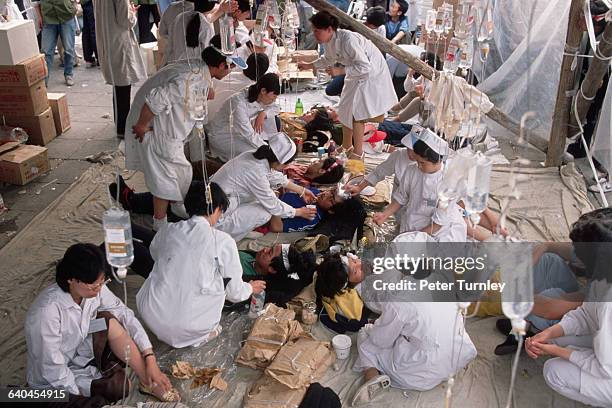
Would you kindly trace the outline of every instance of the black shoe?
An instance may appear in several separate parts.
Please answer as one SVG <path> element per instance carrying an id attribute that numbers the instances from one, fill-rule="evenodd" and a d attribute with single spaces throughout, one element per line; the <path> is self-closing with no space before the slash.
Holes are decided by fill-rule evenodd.
<path id="1" fill-rule="evenodd" d="M 499 356 L 511 354 L 516 352 L 518 346 L 518 342 L 512 334 L 507 336 L 506 340 L 501 344 L 500 344 L 495 347 L 494 354 Z M 499 319 L 502 320 L 504 319 Z"/>
<path id="2" fill-rule="evenodd" d="M 508 335 L 511 331 L 512 327 L 510 319 L 502 318 L 501 318 L 496 321 L 496 327 L 499 332 L 504 335 Z"/>
<path id="3" fill-rule="evenodd" d="M 133 189 L 129 188 L 120 174 L 119 177 L 119 184 L 120 188 L 119 195 L 119 201 L 125 210 L 130 210 L 130 206 L 131 196 L 134 192 Z M 109 185 L 109 191 L 113 199 L 117 199 L 117 184 L 118 183 L 114 182 Z"/>

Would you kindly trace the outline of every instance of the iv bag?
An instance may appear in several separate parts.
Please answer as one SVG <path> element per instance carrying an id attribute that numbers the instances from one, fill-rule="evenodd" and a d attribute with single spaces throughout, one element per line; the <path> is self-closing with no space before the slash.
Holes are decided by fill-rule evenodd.
<path id="1" fill-rule="evenodd" d="M 445 33 L 447 33 L 452 29 L 453 25 L 454 13 L 454 9 L 452 4 L 444 3 L 442 7 L 444 12 L 444 29 Z"/>
<path id="2" fill-rule="evenodd" d="M 220 26 L 221 48 L 222 52 L 226 55 L 231 55 L 235 52 L 236 48 L 234 28 L 234 19 L 227 14 L 226 13 L 220 21 Z"/>
<path id="3" fill-rule="evenodd" d="M 477 28 L 478 32 L 477 39 L 478 42 L 483 42 L 492 38 L 493 28 L 493 24 L 492 13 L 490 7 L 485 8 L 487 9 L 478 9 L 479 13 L 478 12 L 479 18 L 477 22 Z"/>
<path id="4" fill-rule="evenodd" d="M 507 241 L 505 244 L 495 244 L 498 255 L 501 282 L 506 284 L 502 294 L 502 311 L 512 322 L 513 328 L 519 328 L 524 327 L 524 320 L 532 310 L 534 303 L 533 272 L 533 266 L 531 252 L 525 254 L 523 249 L 521 254 L 517 254 L 517 248 L 512 248 L 512 245 L 518 245 Z M 501 247 L 506 246 L 506 251 L 496 247 L 499 245 Z"/>
<path id="5" fill-rule="evenodd" d="M 475 160 L 472 161 L 472 165 L 468 171 L 467 177 L 466 190 L 464 201 L 466 211 L 470 213 L 481 213 L 486 209 L 490 188 L 490 182 L 492 167 L 492 161 L 479 152 L 475 156 Z"/>
<path id="6" fill-rule="evenodd" d="M 201 124 L 207 118 L 207 106 L 208 88 L 204 79 L 200 75 L 195 75 L 189 78 L 188 101 L 188 111 L 191 119 Z"/>
<path id="7" fill-rule="evenodd" d="M 460 57 L 459 62 L 459 68 L 463 69 L 465 73 L 464 75 L 467 73 L 466 70 L 472 67 L 474 51 L 474 39 L 470 34 L 463 42 L 461 49 Z"/>
<path id="8" fill-rule="evenodd" d="M 461 43 L 459 39 L 453 37 L 450 41 L 445 57 L 443 68 L 444 71 L 449 72 L 454 74 L 458 68 L 461 49 Z"/>
<path id="9" fill-rule="evenodd" d="M 255 24 L 254 29 L 254 33 L 261 33 L 265 32 L 267 28 L 268 12 L 268 1 L 260 4 L 257 10 Z"/>
<path id="10" fill-rule="evenodd" d="M 428 10 L 426 15 L 425 26 L 425 30 L 428 34 L 432 32 L 434 29 L 436 21 L 436 16 L 437 12 L 434 10 Z"/>
<path id="11" fill-rule="evenodd" d="M 276 30 L 280 28 L 281 26 L 281 18 L 279 9 L 278 4 L 276 0 L 268 0 L 269 5 L 268 6 L 269 8 L 268 19 L 270 27 Z"/>
<path id="12" fill-rule="evenodd" d="M 103 224 L 105 240 L 106 257 L 109 264 L 118 269 L 117 274 L 119 278 L 124 279 L 127 273 L 127 267 L 132 264 L 134 257 L 134 250 L 132 236 L 130 216 L 128 211 L 114 207 L 103 213 Z"/>
<path id="13" fill-rule="evenodd" d="M 434 32 L 438 34 L 439 36 L 444 30 L 444 21 L 445 13 L 444 9 L 440 7 L 436 12 L 436 16 L 434 28 Z"/>
<path id="14" fill-rule="evenodd" d="M 450 202 L 461 198 L 465 192 L 465 182 L 469 169 L 471 166 L 474 159 L 474 153 L 467 149 L 461 149 L 453 154 L 447 161 L 446 170 L 440 185 L 438 196 L 442 206 L 447 206 Z"/>
<path id="15" fill-rule="evenodd" d="M 297 5 L 292 1 L 288 1 L 290 2 L 287 2 L 285 7 L 286 7 L 285 13 L 290 17 L 290 23 L 292 28 L 297 30 L 300 26 L 300 22 L 299 13 L 297 7 Z"/>

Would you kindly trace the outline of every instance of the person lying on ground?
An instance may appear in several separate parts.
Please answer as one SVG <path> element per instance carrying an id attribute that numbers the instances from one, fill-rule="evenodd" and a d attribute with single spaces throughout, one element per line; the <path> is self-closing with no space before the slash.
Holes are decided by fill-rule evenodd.
<path id="1" fill-rule="evenodd" d="M 581 217 L 573 227 L 570 236 L 573 243 L 576 257 L 585 265 L 585 275 L 591 280 L 584 303 L 564 314 L 560 321 L 526 340 L 526 350 L 528 355 L 535 359 L 545 356 L 555 357 L 544 362 L 543 372 L 546 383 L 554 390 L 565 397 L 591 406 L 612 406 L 612 279 L 610 268 L 612 253 L 612 210 L 605 208 L 588 217 Z"/>
<path id="2" fill-rule="evenodd" d="M 261 293 L 266 287 L 265 282 L 257 280 L 246 283 L 241 278 L 241 264 L 236 244 L 229 235 L 214 228 L 218 221 L 229 206 L 229 198 L 216 183 L 209 183 L 211 202 L 207 200 L 207 185 L 203 182 L 194 182 L 190 188 L 191 192 L 186 198 L 185 207 L 192 218 L 180 222 L 168 224 L 157 232 L 150 246 L 150 253 L 155 263 L 153 269 L 138 292 L 136 298 L 138 311 L 149 328 L 160 340 L 175 348 L 191 346 L 196 347 L 211 340 L 220 334 L 221 328 L 220 324 L 221 314 L 225 300 L 240 302 L 247 299 L 254 293 Z M 230 279 L 225 286 L 224 279 Z"/>
<path id="3" fill-rule="evenodd" d="M 315 288 L 317 307 L 321 311 L 320 316 L 321 323 L 331 330 L 338 333 L 356 332 L 367 323 L 367 319 L 369 312 L 365 306 L 357 287 L 363 280 L 363 273 L 361 267 L 361 260 L 352 254 L 345 255 L 335 254 L 327 256 L 317 268 L 315 280 Z"/>
<path id="4" fill-rule="evenodd" d="M 286 303 L 301 292 L 305 287 L 312 283 L 314 272 L 316 267 L 314 254 L 310 251 L 300 252 L 291 244 L 276 244 L 271 247 L 265 248 L 255 253 L 250 251 L 239 251 L 244 281 L 261 280 L 266 282 L 265 303 L 274 303 L 281 307 L 285 307 Z"/>
<path id="5" fill-rule="evenodd" d="M 130 393 L 131 384 L 125 371 L 126 351 L 129 355 L 128 364 L 138 377 L 142 392 L 150 394 L 163 401 L 177 401 L 179 397 L 165 374 L 159 370 L 149 337 L 130 309 L 106 287 L 111 272 L 104 255 L 96 245 L 80 243 L 71 246 L 57 265 L 55 278 L 56 282 L 42 291 L 29 308 L 25 321 L 25 333 L 27 348 L 27 381 L 29 386 L 35 388 L 64 388 L 69 394 L 69 402 L 74 403 L 110 404 Z"/>

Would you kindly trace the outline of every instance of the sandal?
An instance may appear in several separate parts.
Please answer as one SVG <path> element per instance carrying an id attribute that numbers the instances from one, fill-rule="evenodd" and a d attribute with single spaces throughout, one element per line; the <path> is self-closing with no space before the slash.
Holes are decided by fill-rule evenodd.
<path id="1" fill-rule="evenodd" d="M 164 393 L 161 397 L 159 397 L 153 393 L 152 389 L 145 386 L 141 384 L 139 386 L 139 392 L 144 395 L 147 395 L 153 397 L 162 402 L 178 402 L 181 400 L 180 395 L 176 389 L 172 388 Z"/>
<path id="2" fill-rule="evenodd" d="M 601 187 L 605 194 L 612 191 L 612 183 L 606 181 L 601 183 Z M 590 192 L 597 193 L 599 192 L 598 184 L 595 184 L 590 186 L 589 185 L 588 189 Z"/>
<path id="3" fill-rule="evenodd" d="M 359 388 L 355 394 L 351 402 L 351 406 L 355 407 L 363 404 L 367 404 L 371 402 L 377 395 L 381 391 L 390 387 L 390 378 L 386 375 L 379 375 L 368 381 Z"/>

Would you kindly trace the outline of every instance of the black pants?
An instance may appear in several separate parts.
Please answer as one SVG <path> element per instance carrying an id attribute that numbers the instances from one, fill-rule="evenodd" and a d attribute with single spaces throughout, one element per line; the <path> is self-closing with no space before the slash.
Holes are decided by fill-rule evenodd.
<path id="1" fill-rule="evenodd" d="M 152 14 L 155 25 L 159 26 L 160 18 L 159 11 L 156 4 L 149 5 L 141 4 L 138 9 L 137 14 L 138 27 L 139 35 L 139 44 L 153 42 L 157 41 L 156 37 L 151 32 L 152 25 L 150 22 L 150 15 Z"/>
<path id="2" fill-rule="evenodd" d="M 150 192 L 145 192 L 143 193 L 134 193 L 130 195 L 129 204 L 129 208 L 131 213 L 139 214 L 154 215 L 153 196 Z M 171 210 L 171 206 L 168 206 L 167 212 L 168 222 L 177 222 L 183 219 L 174 214 Z"/>
<path id="3" fill-rule="evenodd" d="M 83 11 L 83 24 L 82 35 L 83 55 L 85 62 L 93 62 L 98 59 L 95 30 L 95 20 L 94 15 L 93 0 L 91 0 L 82 5 Z"/>
<path id="4" fill-rule="evenodd" d="M 130 85 L 126 86 L 115 86 L 114 89 L 113 104 L 115 115 L 115 121 L 117 134 L 121 135 L 125 135 L 125 125 L 128 114 L 130 109 L 131 95 L 131 86 Z M 131 128 L 127 132 L 131 134 Z"/>

